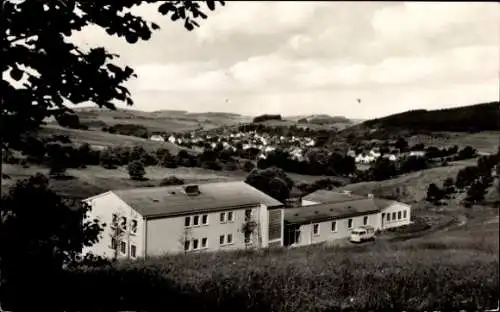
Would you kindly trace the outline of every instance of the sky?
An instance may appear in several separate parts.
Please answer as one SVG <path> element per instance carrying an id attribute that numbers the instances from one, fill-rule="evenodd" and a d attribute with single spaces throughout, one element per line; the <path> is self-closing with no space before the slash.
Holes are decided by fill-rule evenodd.
<path id="1" fill-rule="evenodd" d="M 189 32 L 184 29 L 182 23 L 175 23 L 157 13 L 155 6 L 141 6 L 134 11 L 150 21 L 157 22 L 161 27 L 150 40 L 131 45 L 118 38 L 111 38 L 101 29 L 90 27 L 74 36 L 75 43 L 85 46 L 101 45 L 122 56 L 120 61 L 134 68 L 139 76 L 127 83 L 135 102 L 133 109 L 149 111 L 160 110 L 185 110 L 195 112 L 228 112 L 252 115 L 267 113 L 289 115 L 325 114 L 364 119 L 379 117 L 412 109 L 437 109 L 499 100 L 500 44 L 500 4 L 492 2 L 321 2 L 314 1 L 292 2 L 259 2 L 227 1 L 225 6 L 208 13 L 208 19 L 200 21 L 201 27 Z"/>

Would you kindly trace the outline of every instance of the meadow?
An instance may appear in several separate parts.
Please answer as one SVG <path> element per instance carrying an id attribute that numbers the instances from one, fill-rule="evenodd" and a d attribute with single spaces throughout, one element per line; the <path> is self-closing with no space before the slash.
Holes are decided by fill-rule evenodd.
<path id="1" fill-rule="evenodd" d="M 172 310 L 172 302 L 178 302 L 179 310 L 186 311 L 396 311 L 458 311 L 462 309 L 473 311 L 496 307 L 499 287 L 498 222 L 491 223 L 480 222 L 437 233 L 433 236 L 399 242 L 377 241 L 373 244 L 364 246 L 330 247 L 319 245 L 302 248 L 259 251 L 244 251 L 174 255 L 122 263 L 106 268 L 80 268 L 70 273 L 71 290 L 64 296 L 70 303 L 73 294 L 93 292 L 93 300 L 72 302 L 80 309 L 97 310 L 106 306 L 112 306 L 120 309 L 148 311 Z"/>
<path id="2" fill-rule="evenodd" d="M 168 168 L 157 166 L 149 166 L 145 168 L 147 180 L 141 181 L 131 180 L 126 167 L 122 166 L 115 169 L 106 169 L 100 166 L 88 166 L 83 169 L 67 169 L 67 179 L 50 179 L 50 185 L 53 190 L 60 195 L 75 198 L 86 198 L 113 189 L 122 189 L 140 187 L 146 187 L 159 186 L 162 179 L 171 176 L 175 176 L 184 180 L 185 183 L 192 183 L 215 182 L 238 180 L 244 180 L 249 173 L 241 170 L 231 171 L 218 171 L 200 168 L 190 168 L 184 167 L 172 168 Z M 13 185 L 17 180 L 24 179 L 37 173 L 48 175 L 49 169 L 43 166 L 32 165 L 27 168 L 18 165 L 2 164 L 2 173 L 10 177 L 9 179 L 2 179 L 2 193 L 8 191 L 8 186 Z M 328 176 L 312 176 L 296 174 L 293 173 L 288 175 L 297 183 L 303 182 L 310 183 Z"/>
<path id="3" fill-rule="evenodd" d="M 381 192 L 383 193 L 390 192 L 398 187 L 405 191 L 401 193 L 400 200 L 409 203 L 419 202 L 425 199 L 429 183 L 435 183 L 440 186 L 444 180 L 449 177 L 455 178 L 458 172 L 466 166 L 475 165 L 476 160 L 464 162 L 452 163 L 448 166 L 432 168 L 399 176 L 395 178 L 382 181 L 375 181 L 363 182 L 346 185 L 343 189 L 352 191 L 354 193 L 366 195 L 365 194 L 376 192 Z"/>

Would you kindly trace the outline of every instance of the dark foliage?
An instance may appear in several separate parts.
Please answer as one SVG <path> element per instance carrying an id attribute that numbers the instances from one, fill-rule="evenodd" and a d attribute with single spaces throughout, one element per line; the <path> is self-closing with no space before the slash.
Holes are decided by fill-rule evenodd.
<path id="1" fill-rule="evenodd" d="M 133 160 L 128 164 L 127 168 L 130 178 L 134 180 L 143 180 L 146 173 L 145 171 L 144 164 L 139 160 Z"/>
<path id="2" fill-rule="evenodd" d="M 160 186 L 165 186 L 178 185 L 182 185 L 185 183 L 184 180 L 175 176 L 169 176 L 165 178 L 160 182 Z"/>
<path id="3" fill-rule="evenodd" d="M 500 109 L 499 102 L 486 103 L 455 108 L 427 111 L 428 110 L 415 110 L 376 119 L 365 121 L 363 125 L 369 127 L 385 128 L 386 129 L 397 128 L 414 130 L 437 131 L 474 132 L 493 130 L 500 130 Z"/>
<path id="4" fill-rule="evenodd" d="M 10 75 L 11 80 L 18 82 L 21 87 L 17 88 L 6 80 L 0 80 L 0 93 L 2 97 L 2 113 L 0 123 L 0 130 L 2 147 L 19 148 L 23 143 L 18 134 L 37 129 L 46 117 L 54 116 L 68 126 L 75 126 L 74 118 L 60 117 L 71 112 L 66 103 L 78 104 L 88 102 L 94 103 L 100 107 L 114 108 L 113 100 L 132 105 L 133 101 L 124 83 L 135 75 L 134 70 L 127 66 L 120 66 L 112 61 L 119 56 L 109 53 L 104 47 L 91 47 L 87 50 L 83 50 L 66 39 L 89 24 L 105 30 L 108 35 L 122 37 L 130 44 L 150 39 L 153 31 L 159 29 L 159 26 L 127 11 L 130 7 L 143 3 L 155 3 L 155 0 L 138 1 L 134 0 L 114 1 L 102 0 L 97 6 L 95 1 L 25 1 L 18 3 L 3 0 L 0 13 L 1 71 Z M 207 18 L 200 5 L 204 4 L 211 10 L 215 9 L 215 1 L 166 1 L 158 7 L 159 13 L 170 17 L 172 21 L 181 21 L 187 30 L 191 30 L 198 26 L 197 20 Z"/>
<path id="5" fill-rule="evenodd" d="M 278 168 L 272 167 L 273 168 L 262 169 L 264 170 L 255 169 L 250 172 L 245 181 L 247 183 L 267 194 L 272 197 L 277 199 L 281 201 L 284 201 L 290 197 L 290 191 L 294 185 L 294 182 L 288 177 L 284 171 Z"/>
<path id="6" fill-rule="evenodd" d="M 275 120 L 281 121 L 282 120 L 282 116 L 280 115 L 275 115 L 266 114 L 258 116 L 253 119 L 253 123 L 257 123 L 266 121 Z"/>
<path id="7" fill-rule="evenodd" d="M 0 270 L 1 274 L 0 291 L 0 300 L 4 308 L 15 311 L 30 311 L 28 307 L 51 308 L 47 310 L 55 311 L 60 298 L 58 292 L 67 285 L 62 283 L 63 266 L 79 261 L 82 248 L 91 245 L 96 242 L 102 227 L 96 220 L 87 220 L 88 206 L 64 200 L 49 189 L 48 178 L 39 174 L 25 180 L 17 182 L 11 189 L 8 195 L 2 197 L 0 208 Z"/>

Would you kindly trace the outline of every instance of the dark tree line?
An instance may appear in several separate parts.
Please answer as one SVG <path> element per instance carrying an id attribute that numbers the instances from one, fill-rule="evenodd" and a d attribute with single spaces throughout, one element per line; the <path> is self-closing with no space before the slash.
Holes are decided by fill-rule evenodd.
<path id="1" fill-rule="evenodd" d="M 387 129 L 398 128 L 414 130 L 435 131 L 477 132 L 483 131 L 500 130 L 500 102 L 485 103 L 456 108 L 444 109 L 428 111 L 426 110 L 415 110 L 363 122 L 366 127 L 379 127 Z"/>

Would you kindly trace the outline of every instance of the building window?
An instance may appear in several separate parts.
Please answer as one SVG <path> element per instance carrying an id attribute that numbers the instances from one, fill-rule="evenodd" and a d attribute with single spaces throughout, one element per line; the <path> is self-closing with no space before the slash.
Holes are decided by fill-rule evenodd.
<path id="1" fill-rule="evenodd" d="M 252 211 L 251 209 L 247 209 L 246 211 L 245 209 L 245 221 L 246 221 L 250 220 L 252 215 Z"/>
<path id="2" fill-rule="evenodd" d="M 224 212 L 223 212 L 221 213 L 220 214 L 220 222 L 225 222 L 226 220 L 225 216 L 226 218 L 226 216 Z"/>
<path id="3" fill-rule="evenodd" d="M 126 242 L 123 242 L 123 240 L 120 244 L 120 250 L 122 254 L 126 254 Z"/>
<path id="4" fill-rule="evenodd" d="M 396 220 L 396 212 L 393 212 L 392 215 L 392 220 Z"/>
<path id="5" fill-rule="evenodd" d="M 405 209 L 403 212 L 403 218 L 406 219 L 407 217 L 407 212 Z"/>
<path id="6" fill-rule="evenodd" d="M 225 240 L 225 236 L 224 235 L 220 235 L 219 240 L 220 245 L 223 245 Z"/>
<path id="7" fill-rule="evenodd" d="M 185 241 L 184 244 L 184 250 L 187 251 L 189 250 L 190 246 L 190 241 L 188 240 L 189 241 Z"/>
<path id="8" fill-rule="evenodd" d="M 131 231 L 134 235 L 135 234 L 137 233 L 138 221 L 136 220 L 132 220 L 131 223 Z"/>
<path id="9" fill-rule="evenodd" d="M 352 228 L 353 224 L 353 219 L 348 219 L 348 229 Z"/>
<path id="10" fill-rule="evenodd" d="M 132 245 L 130 246 L 131 250 L 131 257 L 135 258 L 136 256 L 136 246 L 134 245 Z"/>
<path id="11" fill-rule="evenodd" d="M 313 227 L 313 234 L 315 235 L 319 235 L 319 224 L 314 224 Z"/>
<path id="12" fill-rule="evenodd" d="M 229 222 L 235 221 L 233 219 L 233 212 L 228 212 L 227 214 L 227 218 Z"/>
<path id="13" fill-rule="evenodd" d="M 390 213 L 387 213 L 387 221 L 390 221 Z"/>
<path id="14" fill-rule="evenodd" d="M 193 219 L 193 225 L 195 226 L 199 225 L 199 216 L 194 216 Z"/>
<path id="15" fill-rule="evenodd" d="M 208 214 L 207 216 L 206 214 L 202 216 L 202 223 L 203 225 L 207 225 L 208 223 Z"/>
<path id="16" fill-rule="evenodd" d="M 112 238 L 111 241 L 111 247 L 114 251 L 115 250 L 118 248 L 118 243 L 116 239 L 114 238 Z"/>
<path id="17" fill-rule="evenodd" d="M 206 248 L 207 246 L 207 238 L 205 237 L 206 238 L 202 238 L 201 242 L 201 246 L 202 248 Z"/>
<path id="18" fill-rule="evenodd" d="M 127 219 L 126 217 L 122 217 L 121 220 L 121 221 L 120 225 L 122 229 L 126 231 L 127 229 Z"/>
<path id="19" fill-rule="evenodd" d="M 198 249 L 198 239 L 194 239 L 193 242 L 193 249 L 196 249 L 194 250 Z"/>
<path id="20" fill-rule="evenodd" d="M 227 237 L 227 243 L 230 244 L 234 241 L 233 240 L 232 234 L 228 234 Z"/>
<path id="21" fill-rule="evenodd" d="M 337 221 L 333 221 L 332 223 L 331 221 L 331 230 L 332 232 L 336 232 L 337 231 L 336 222 Z"/>
<path id="22" fill-rule="evenodd" d="M 250 232 L 246 232 L 244 233 L 245 237 L 244 239 L 246 244 L 250 243 L 251 239 L 251 234 Z"/>
<path id="23" fill-rule="evenodd" d="M 191 217 L 187 216 L 189 217 L 185 217 L 185 227 L 189 227 L 190 225 L 190 223 Z"/>
<path id="24" fill-rule="evenodd" d="M 367 225 L 368 223 L 368 217 L 366 216 L 364 217 L 363 218 L 363 225 Z"/>
<path id="25" fill-rule="evenodd" d="M 397 215 L 398 213 L 398 219 L 400 220 L 402 216 L 402 215 L 401 211 L 398 211 Z"/>

